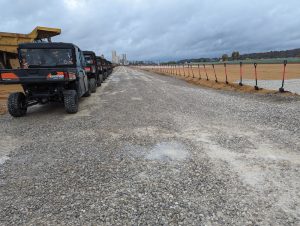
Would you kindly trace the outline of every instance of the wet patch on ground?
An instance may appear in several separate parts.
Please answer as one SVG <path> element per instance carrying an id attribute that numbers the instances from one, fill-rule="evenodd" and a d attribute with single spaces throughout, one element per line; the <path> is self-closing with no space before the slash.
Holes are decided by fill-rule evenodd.
<path id="1" fill-rule="evenodd" d="M 171 142 L 164 142 L 156 144 L 150 151 L 145 158 L 149 160 L 165 161 L 169 162 L 170 161 L 182 161 L 186 160 L 189 156 L 189 153 L 185 146 L 182 143 L 175 141 Z"/>

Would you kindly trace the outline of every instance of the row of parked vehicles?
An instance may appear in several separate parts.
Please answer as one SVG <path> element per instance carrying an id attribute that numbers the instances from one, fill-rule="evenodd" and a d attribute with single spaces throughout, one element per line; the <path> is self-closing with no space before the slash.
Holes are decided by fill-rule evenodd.
<path id="1" fill-rule="evenodd" d="M 63 103 L 67 113 L 77 113 L 79 105 L 79 98 L 84 97 L 89 97 L 92 93 L 96 92 L 97 87 L 101 86 L 102 82 L 112 73 L 113 65 L 108 61 L 102 57 L 97 56 L 93 51 L 83 51 L 75 45 L 70 43 L 36 42 L 31 43 L 23 43 L 18 45 L 18 58 L 20 67 L 16 69 L 0 69 L 0 84 L 18 84 L 22 85 L 24 92 L 16 92 L 9 95 L 8 100 L 8 111 L 14 117 L 20 117 L 25 115 L 28 107 L 38 104 L 45 104 L 51 102 L 59 102 Z"/>

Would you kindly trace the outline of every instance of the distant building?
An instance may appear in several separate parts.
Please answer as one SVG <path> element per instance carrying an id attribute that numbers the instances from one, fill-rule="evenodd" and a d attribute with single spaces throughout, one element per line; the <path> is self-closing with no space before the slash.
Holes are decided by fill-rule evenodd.
<path id="1" fill-rule="evenodd" d="M 112 63 L 117 64 L 125 65 L 129 65 L 129 63 L 127 59 L 127 55 L 125 54 L 120 55 L 122 56 L 118 56 L 116 51 L 112 51 Z"/>
<path id="2" fill-rule="evenodd" d="M 116 51 L 112 51 L 112 63 L 117 64 L 119 64 L 119 57 L 117 56 L 117 52 Z"/>
<path id="3" fill-rule="evenodd" d="M 126 54 L 122 54 L 122 64 L 124 65 L 128 65 L 129 63 L 127 59 L 127 55 Z"/>

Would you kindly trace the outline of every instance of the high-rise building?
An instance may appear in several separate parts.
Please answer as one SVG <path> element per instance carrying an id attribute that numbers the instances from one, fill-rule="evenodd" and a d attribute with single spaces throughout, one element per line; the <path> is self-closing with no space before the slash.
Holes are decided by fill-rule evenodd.
<path id="1" fill-rule="evenodd" d="M 127 65 L 130 63 L 128 62 L 126 54 L 121 54 L 123 55 L 118 56 L 116 51 L 112 51 L 112 63 L 116 64 Z"/>
<path id="2" fill-rule="evenodd" d="M 128 65 L 127 57 L 126 54 L 122 54 L 122 64 L 124 65 Z"/>
<path id="3" fill-rule="evenodd" d="M 117 52 L 116 51 L 112 51 L 112 63 L 117 64 L 119 64 L 118 55 L 117 57 Z"/>

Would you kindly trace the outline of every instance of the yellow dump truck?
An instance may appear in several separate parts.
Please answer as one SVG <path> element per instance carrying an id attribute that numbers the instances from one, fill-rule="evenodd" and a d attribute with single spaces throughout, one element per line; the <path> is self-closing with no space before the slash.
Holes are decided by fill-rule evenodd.
<path id="1" fill-rule="evenodd" d="M 21 43 L 36 42 L 41 42 L 45 40 L 46 40 L 51 43 L 51 37 L 57 36 L 61 33 L 61 29 L 56 28 L 40 27 L 36 27 L 32 32 L 28 34 L 8 33 L 4 32 L 0 32 L 0 69 L 7 69 L 18 68 L 19 64 L 17 55 L 17 51 L 18 45 Z"/>

